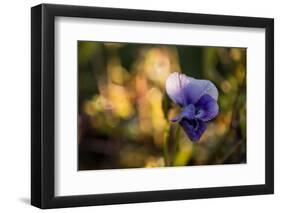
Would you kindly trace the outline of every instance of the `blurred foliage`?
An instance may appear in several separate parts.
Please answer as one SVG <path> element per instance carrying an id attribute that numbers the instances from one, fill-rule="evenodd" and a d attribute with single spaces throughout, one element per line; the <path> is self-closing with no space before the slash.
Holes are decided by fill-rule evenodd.
<path id="1" fill-rule="evenodd" d="M 231 48 L 145 44 L 111 43 L 84 41 L 78 41 L 79 107 L 79 170 L 125 168 L 175 166 L 227 164 L 246 163 L 246 48 Z M 179 112 L 179 107 L 173 104 L 166 94 L 165 89 L 165 81 L 168 75 L 173 71 L 181 72 L 195 78 L 211 80 L 217 87 L 219 91 L 219 100 L 220 112 L 217 118 L 208 123 L 208 127 L 199 142 L 193 144 L 177 124 L 172 124 L 168 121 Z"/>

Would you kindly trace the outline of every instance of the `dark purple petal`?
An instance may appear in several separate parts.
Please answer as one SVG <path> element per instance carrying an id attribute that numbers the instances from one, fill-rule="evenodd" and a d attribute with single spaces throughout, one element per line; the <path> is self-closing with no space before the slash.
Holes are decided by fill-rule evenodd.
<path id="1" fill-rule="evenodd" d="M 191 104 L 183 108 L 183 110 L 174 118 L 170 120 L 173 122 L 177 122 L 183 119 L 184 118 L 186 118 L 190 120 L 195 118 L 195 106 L 192 104 Z"/>
<path id="2" fill-rule="evenodd" d="M 194 120 L 182 119 L 180 122 L 180 124 L 189 138 L 190 138 L 190 140 L 194 142 L 198 141 L 206 129 L 207 125 L 206 123 L 201 120 L 193 119 Z"/>
<path id="3" fill-rule="evenodd" d="M 203 95 L 196 104 L 196 112 L 197 110 L 195 117 L 203 121 L 208 121 L 212 119 L 217 116 L 217 115 L 219 111 L 219 107 L 216 100 L 214 99 L 209 95 Z"/>
<path id="4" fill-rule="evenodd" d="M 184 89 L 189 83 L 189 78 L 183 74 L 177 73 L 179 72 L 175 72 L 171 74 L 170 74 L 166 80 L 166 91 L 168 95 L 173 101 L 181 106 L 185 106 L 186 104 L 184 93 Z"/>
<path id="5" fill-rule="evenodd" d="M 196 104 L 199 99 L 204 95 L 206 94 L 210 96 L 215 100 L 217 100 L 218 96 L 218 91 L 214 84 L 211 81 L 207 80 L 199 80 L 192 78 L 187 78 L 189 79 L 189 83 L 184 87 L 184 91 L 183 91 L 185 99 L 188 104 Z"/>

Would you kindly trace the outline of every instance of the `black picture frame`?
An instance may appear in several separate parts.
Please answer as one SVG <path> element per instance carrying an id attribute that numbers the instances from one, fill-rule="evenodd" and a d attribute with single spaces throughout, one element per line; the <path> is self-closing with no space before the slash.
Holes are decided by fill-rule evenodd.
<path id="1" fill-rule="evenodd" d="M 233 16 L 200 14 L 171 12 L 119 9 L 95 7 L 42 4 L 31 8 L 31 94 L 32 98 L 31 105 L 31 194 L 31 204 L 42 209 L 51 208 L 84 206 L 97 205 L 129 203 L 161 201 L 204 198 L 212 198 L 232 196 L 240 196 L 266 194 L 270 194 L 274 193 L 274 20 L 269 18 L 264 18 Z M 55 98 L 54 52 L 55 48 L 54 43 L 54 21 L 57 16 L 68 17 L 93 18 L 120 20 L 126 20 L 152 22 L 194 24 L 224 26 L 231 26 L 255 28 L 264 28 L 266 33 L 265 64 L 266 79 L 265 77 L 266 91 L 266 112 L 265 161 L 265 184 L 256 185 L 216 187 L 211 188 L 185 189 L 121 193 L 65 196 L 56 197 L 54 194 L 55 181 L 54 158 L 55 140 L 54 136 L 55 130 Z"/>

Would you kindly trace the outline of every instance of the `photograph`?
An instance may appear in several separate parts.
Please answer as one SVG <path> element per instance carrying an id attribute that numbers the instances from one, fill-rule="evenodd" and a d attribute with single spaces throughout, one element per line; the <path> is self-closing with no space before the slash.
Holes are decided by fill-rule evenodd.
<path id="1" fill-rule="evenodd" d="M 152 7 L 151 2 L 148 8 L 88 5 L 40 4 L 32 6 L 30 35 L 31 47 L 30 75 L 31 101 L 31 146 L 30 175 L 30 205 L 43 209 L 106 205 L 142 203 L 202 199 L 213 199 L 232 196 L 248 205 L 236 205 L 229 209 L 231 199 L 225 199 L 221 208 L 236 212 L 250 210 L 258 203 L 263 205 L 255 209 L 267 209 L 272 203 L 256 202 L 257 195 L 272 197 L 275 192 L 274 181 L 274 125 L 275 121 L 274 102 L 274 17 L 269 12 L 267 17 L 248 9 L 246 13 L 211 11 L 211 4 L 202 4 L 202 11 L 183 9 Z M 216 210 L 218 205 L 200 205 L 207 212 L 213 206 Z M 189 201 L 189 207 L 197 211 L 199 204 Z M 18 95 L 6 94 L 17 101 L 16 109 L 19 105 Z M 8 163 L 10 168 L 22 168 Z M 251 4 L 242 3 L 246 7 L 253 8 Z M 25 48 L 14 48 L 13 52 Z M 16 119 L 10 119 L 13 124 Z M 6 101 L 9 107 L 13 106 Z"/>
<path id="2" fill-rule="evenodd" d="M 90 41 L 78 40 L 77 44 L 78 108 L 77 117 L 78 171 L 89 170 L 144 168 L 211 165 L 247 164 L 246 105 L 246 78 L 247 48 L 237 47 L 196 46 L 169 44 L 127 43 L 100 41 Z"/>

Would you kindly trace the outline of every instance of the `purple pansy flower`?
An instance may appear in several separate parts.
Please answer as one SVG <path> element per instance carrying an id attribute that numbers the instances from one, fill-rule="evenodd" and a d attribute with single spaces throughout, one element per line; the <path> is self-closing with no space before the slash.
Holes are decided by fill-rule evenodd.
<path id="1" fill-rule="evenodd" d="M 176 72 L 174 72 L 167 77 L 166 84 L 166 91 L 168 95 L 174 102 L 182 107 L 182 110 L 176 117 L 171 120 L 173 122 L 177 122 L 181 125 L 185 132 L 188 136 L 193 142 L 198 141 L 206 129 L 207 125 L 206 121 L 207 122 L 217 116 L 219 109 L 217 102 L 218 96 L 218 90 L 211 81 L 205 80 L 198 80 Z"/>

